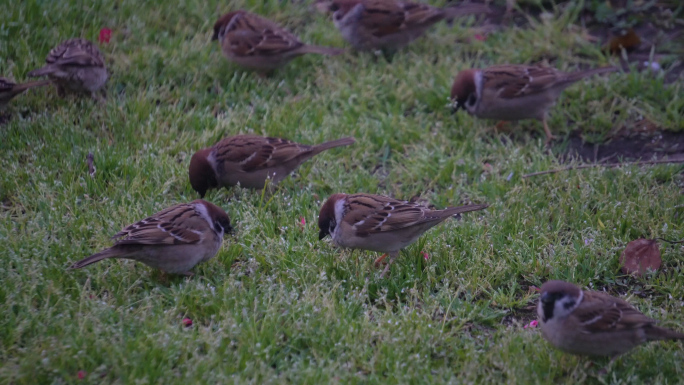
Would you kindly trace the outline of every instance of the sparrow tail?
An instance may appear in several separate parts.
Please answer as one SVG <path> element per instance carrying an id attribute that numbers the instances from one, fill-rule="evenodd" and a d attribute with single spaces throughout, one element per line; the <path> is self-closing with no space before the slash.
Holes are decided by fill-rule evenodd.
<path id="1" fill-rule="evenodd" d="M 645 329 L 647 338 L 649 340 L 684 340 L 684 334 L 667 329 L 655 326 Z"/>
<path id="2" fill-rule="evenodd" d="M 333 56 L 338 55 L 344 52 L 344 49 L 335 48 L 311 45 L 305 45 L 299 50 L 303 54 L 310 53 L 317 54 Z"/>
<path id="3" fill-rule="evenodd" d="M 49 65 L 40 68 L 32 71 L 27 74 L 30 77 L 38 77 L 47 75 L 53 72 L 53 68 Z"/>
<path id="4" fill-rule="evenodd" d="M 482 210 L 490 206 L 486 204 L 474 204 L 472 205 L 468 205 L 456 207 L 452 207 L 441 210 L 446 216 L 454 216 L 462 213 Z"/>
<path id="5" fill-rule="evenodd" d="M 324 151 L 337 147 L 350 145 L 355 143 L 355 139 L 352 137 L 344 138 L 327 142 L 314 146 L 313 150 L 313 154 L 315 155 Z"/>
<path id="6" fill-rule="evenodd" d="M 485 14 L 491 13 L 491 9 L 487 6 L 483 4 L 466 4 L 454 7 L 447 7 L 443 8 L 447 22 L 451 22 L 453 19 L 468 16 L 470 15 Z"/>
<path id="7" fill-rule="evenodd" d="M 105 259 L 115 257 L 120 257 L 120 253 L 116 252 L 110 248 L 92 255 L 77 262 L 71 265 L 68 269 L 72 270 L 73 269 L 79 269 L 102 260 Z"/>
<path id="8" fill-rule="evenodd" d="M 19 93 L 31 88 L 44 86 L 50 84 L 51 82 L 50 80 L 44 79 L 46 80 L 41 80 L 29 82 L 18 84 L 13 87 L 13 91 Z"/>

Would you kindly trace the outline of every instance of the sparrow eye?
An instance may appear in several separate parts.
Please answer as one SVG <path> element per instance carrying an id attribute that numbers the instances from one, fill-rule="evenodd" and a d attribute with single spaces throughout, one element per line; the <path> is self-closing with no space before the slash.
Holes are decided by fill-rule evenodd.
<path id="1" fill-rule="evenodd" d="M 337 12 L 335 11 L 339 10 L 339 6 L 336 4 L 332 4 L 329 8 L 330 11 L 333 12 Z"/>

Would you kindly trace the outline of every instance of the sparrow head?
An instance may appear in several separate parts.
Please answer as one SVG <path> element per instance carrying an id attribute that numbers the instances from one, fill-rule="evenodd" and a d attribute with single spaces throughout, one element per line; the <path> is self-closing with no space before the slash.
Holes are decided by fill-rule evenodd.
<path id="1" fill-rule="evenodd" d="M 318 219 L 319 233 L 319 240 L 321 240 L 334 232 L 337 225 L 338 216 L 337 213 L 342 209 L 338 202 L 342 202 L 346 196 L 345 194 L 338 193 L 330 196 L 321 208 Z M 341 217 L 341 212 L 339 216 Z"/>
<path id="2" fill-rule="evenodd" d="M 353 8 L 362 2 L 359 0 L 334 0 L 332 1 L 328 1 L 327 13 L 332 14 L 333 20 L 334 22 L 338 22 L 342 20 Z M 359 11 L 363 10 L 360 6 Z M 360 17 L 360 11 L 359 14 Z"/>
<path id="3" fill-rule="evenodd" d="M 547 321 L 554 318 L 558 319 L 562 319 L 566 317 L 579 306 L 583 297 L 583 293 L 580 288 L 573 284 L 562 281 L 553 280 L 542 284 L 540 297 L 537 311 L 543 322 Z"/>
<path id="4" fill-rule="evenodd" d="M 218 181 L 215 172 L 207 158 L 211 152 L 211 148 L 206 148 L 196 152 L 192 157 L 189 168 L 189 178 L 193 189 L 199 193 L 202 199 L 205 195 L 207 190 L 218 187 Z"/>
<path id="5" fill-rule="evenodd" d="M 231 233 L 233 229 L 230 223 L 230 218 L 224 210 L 218 206 L 204 200 L 199 199 L 192 203 L 203 205 L 208 215 L 212 225 L 215 231 L 219 232 L 223 235 L 227 233 Z"/>
<path id="6" fill-rule="evenodd" d="M 212 36 L 212 41 L 218 40 L 222 40 L 225 33 L 226 28 L 234 17 L 239 14 L 244 13 L 246 11 L 239 10 L 237 11 L 230 12 L 220 17 L 215 23 L 213 28 L 214 32 Z"/>
<path id="7" fill-rule="evenodd" d="M 474 107 L 477 101 L 477 89 L 475 79 L 477 71 L 473 69 L 470 69 L 459 72 L 454 81 L 451 90 L 451 98 L 455 103 L 453 112 L 457 112 L 459 108 L 466 108 L 469 110 Z"/>

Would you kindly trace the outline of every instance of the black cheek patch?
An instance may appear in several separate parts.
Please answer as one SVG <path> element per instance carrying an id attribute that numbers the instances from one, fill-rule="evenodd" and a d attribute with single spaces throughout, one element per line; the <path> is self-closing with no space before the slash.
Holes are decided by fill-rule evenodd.
<path id="1" fill-rule="evenodd" d="M 562 306 L 567 310 L 571 308 L 575 305 L 575 301 L 570 301 L 568 302 L 567 302 Z"/>
<path id="2" fill-rule="evenodd" d="M 542 303 L 543 317 L 543 321 L 545 322 L 553 317 L 553 313 L 555 301 L 551 301 L 553 302 Z"/>

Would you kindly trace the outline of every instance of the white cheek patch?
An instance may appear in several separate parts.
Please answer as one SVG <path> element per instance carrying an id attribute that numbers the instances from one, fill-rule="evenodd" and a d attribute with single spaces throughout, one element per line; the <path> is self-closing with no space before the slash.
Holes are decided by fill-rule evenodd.
<path id="1" fill-rule="evenodd" d="M 210 228 L 216 231 L 218 230 L 214 228 L 212 219 L 208 212 L 208 211 L 204 205 L 200 203 L 198 203 L 194 205 L 195 211 L 206 221 Z"/>
<path id="2" fill-rule="evenodd" d="M 336 226 L 334 231 L 337 232 L 340 227 L 341 226 L 344 212 L 345 199 L 339 199 L 335 204 L 334 208 L 335 216 L 335 220 Z"/>
<path id="3" fill-rule="evenodd" d="M 211 151 L 207 158 L 206 158 L 208 162 L 214 171 L 215 174 L 217 171 L 217 163 L 216 158 L 215 151 Z"/>
<path id="4" fill-rule="evenodd" d="M 553 318 L 564 318 L 571 314 L 580 304 L 583 298 L 583 292 L 580 292 L 580 296 L 576 300 L 572 300 L 568 295 L 562 300 L 556 300 L 554 307 L 554 313 Z M 571 301 L 575 302 L 571 304 Z"/>
<path id="5" fill-rule="evenodd" d="M 482 71 L 476 71 L 474 76 L 474 80 L 476 89 L 476 94 L 478 104 L 481 99 L 482 95 L 483 81 L 483 76 Z"/>

